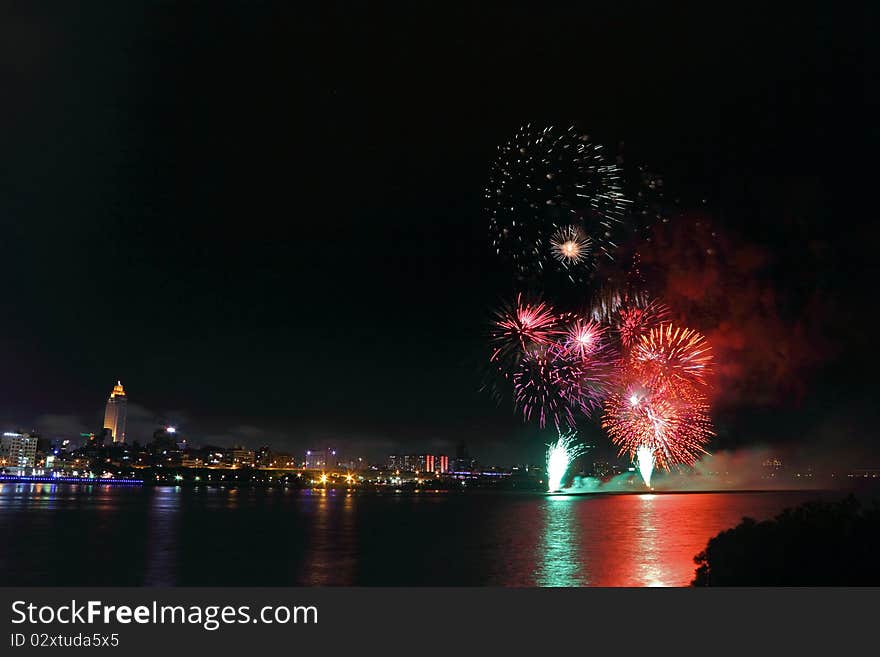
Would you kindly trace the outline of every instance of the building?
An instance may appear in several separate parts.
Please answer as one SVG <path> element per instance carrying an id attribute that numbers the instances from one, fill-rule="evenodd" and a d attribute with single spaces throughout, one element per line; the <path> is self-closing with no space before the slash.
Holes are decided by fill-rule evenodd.
<path id="1" fill-rule="evenodd" d="M 295 457 L 291 454 L 275 452 L 270 452 L 270 458 L 269 467 L 274 468 L 297 468 L 297 463 Z"/>
<path id="2" fill-rule="evenodd" d="M 469 472 L 474 471 L 477 467 L 476 460 L 469 455 L 466 444 L 463 441 L 458 444 L 456 451 L 456 455 L 452 465 L 452 470 L 455 472 Z"/>
<path id="3" fill-rule="evenodd" d="M 180 447 L 179 440 L 179 436 L 175 427 L 171 426 L 167 426 L 154 430 L 152 442 L 146 446 L 146 450 L 150 458 L 150 462 L 154 465 L 172 466 L 181 464 L 185 450 Z"/>
<path id="4" fill-rule="evenodd" d="M 0 467 L 22 469 L 35 467 L 38 438 L 27 433 L 11 432 L 5 432 L 0 439 Z"/>
<path id="5" fill-rule="evenodd" d="M 254 450 L 245 448 L 241 446 L 234 446 L 226 450 L 226 455 L 227 463 L 233 467 L 253 467 L 255 462 L 255 454 Z"/>
<path id="6" fill-rule="evenodd" d="M 308 450 L 306 453 L 305 465 L 306 469 L 334 469 L 337 465 L 339 458 L 336 451 L 330 448 L 322 450 Z"/>
<path id="7" fill-rule="evenodd" d="M 256 467 L 263 468 L 273 467 L 273 461 L 274 463 L 273 455 L 268 445 L 263 445 L 257 450 L 255 458 L 256 460 Z"/>
<path id="8" fill-rule="evenodd" d="M 111 392 L 105 408 L 104 423 L 103 427 L 109 431 L 113 442 L 125 443 L 126 434 L 127 397 L 123 387 L 119 380 Z"/>
<path id="9" fill-rule="evenodd" d="M 411 454 L 407 455 L 393 454 L 388 457 L 386 464 L 386 469 L 411 472 L 444 474 L 449 471 L 449 459 L 447 455 L 421 454 Z"/>
<path id="10" fill-rule="evenodd" d="M 344 461 L 338 459 L 338 467 L 342 469 L 354 472 L 361 471 L 367 469 L 367 460 L 363 457 L 351 457 Z"/>

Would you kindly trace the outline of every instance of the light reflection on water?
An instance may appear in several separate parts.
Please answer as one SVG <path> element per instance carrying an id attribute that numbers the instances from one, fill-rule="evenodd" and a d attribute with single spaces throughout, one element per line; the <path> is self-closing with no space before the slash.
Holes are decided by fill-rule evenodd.
<path id="1" fill-rule="evenodd" d="M 350 494 L 344 491 L 163 487 L 115 488 L 110 486 L 0 483 L 0 585 L 98 585 L 259 586 L 301 585 L 586 586 L 683 586 L 694 578 L 694 557 L 712 536 L 749 516 L 762 519 L 822 494 L 807 492 L 657 494 L 558 496 L 470 492 L 466 494 Z"/>
<path id="2" fill-rule="evenodd" d="M 637 536 L 639 560 L 637 567 L 636 579 L 644 586 L 668 586 L 676 584 L 670 581 L 663 569 L 663 563 L 657 547 L 660 540 L 659 533 L 659 528 L 656 523 L 655 494 L 642 494 L 637 496 L 639 507 Z"/>
<path id="3" fill-rule="evenodd" d="M 541 546 L 538 552 L 539 559 L 535 582 L 538 586 L 555 587 L 583 586 L 588 584 L 586 573 L 588 568 L 581 555 L 581 545 L 582 531 L 577 513 L 578 498 L 567 496 L 556 495 L 545 498 L 542 511 L 544 527 L 541 536 Z"/>
<path id="4" fill-rule="evenodd" d="M 144 584 L 150 586 L 173 586 L 177 579 L 177 566 L 176 562 L 178 533 L 175 527 L 180 510 L 182 490 L 180 486 L 158 488 L 156 494 L 152 496 L 149 514 L 148 528 L 146 569 L 144 577 Z"/>

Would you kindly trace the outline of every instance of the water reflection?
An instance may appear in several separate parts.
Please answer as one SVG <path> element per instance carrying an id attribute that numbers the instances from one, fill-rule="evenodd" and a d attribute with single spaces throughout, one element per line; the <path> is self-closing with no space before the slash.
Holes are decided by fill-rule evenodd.
<path id="1" fill-rule="evenodd" d="M 660 539 L 659 529 L 657 522 L 655 505 L 657 496 L 650 494 L 637 495 L 639 508 L 636 534 L 637 552 L 639 556 L 635 574 L 636 584 L 642 586 L 667 586 L 671 585 L 664 570 L 664 564 L 661 552 L 658 546 Z"/>
<path id="2" fill-rule="evenodd" d="M 249 586 L 309 585 L 674 586 L 687 585 L 695 576 L 693 558 L 713 535 L 736 524 L 745 514 L 761 520 L 816 496 L 812 492 L 736 494 L 725 493 L 544 496 L 525 494 L 367 495 L 317 491 L 156 487 L 124 488 L 96 485 L 6 484 L 0 484 L 0 585 L 104 585 Z"/>
<path id="3" fill-rule="evenodd" d="M 588 584 L 585 567 L 582 561 L 582 543 L 583 533 L 578 513 L 579 500 L 573 497 L 556 495 L 545 498 L 542 510 L 543 522 L 543 530 L 536 559 L 537 566 L 535 582 L 538 586 L 561 587 L 584 586 Z"/>
<path id="4" fill-rule="evenodd" d="M 145 558 L 146 571 L 144 575 L 144 584 L 151 586 L 173 586 L 177 580 L 177 566 L 176 562 L 178 534 L 176 527 L 177 517 L 180 509 L 181 487 L 156 487 L 151 500 L 148 521 L 147 548 Z"/>
<path id="5" fill-rule="evenodd" d="M 306 507 L 311 513 L 311 523 L 307 534 L 309 541 L 302 564 L 301 578 L 308 586 L 341 585 L 352 581 L 357 560 L 357 549 L 356 534 L 354 530 L 356 497 L 352 494 L 333 490 L 317 490 L 308 492 L 304 497 Z"/>

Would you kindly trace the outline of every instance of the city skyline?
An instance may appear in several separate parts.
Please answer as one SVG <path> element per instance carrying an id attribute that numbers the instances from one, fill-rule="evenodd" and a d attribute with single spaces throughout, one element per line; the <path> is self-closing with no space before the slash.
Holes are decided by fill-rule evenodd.
<path id="1" fill-rule="evenodd" d="M 296 440 L 293 447 L 288 439 L 273 443 L 266 435 L 255 438 L 233 433 L 203 436 L 154 416 L 140 424 L 141 430 L 128 443 L 146 448 L 158 441 L 167 441 L 183 454 L 188 449 L 198 452 L 218 448 L 216 466 L 229 459 L 231 464 L 241 462 L 256 467 L 263 465 L 260 453 L 265 452 L 284 459 L 284 465 L 273 463 L 275 467 L 314 469 L 343 467 L 350 470 L 381 467 L 411 471 L 437 471 L 443 473 L 466 469 L 465 460 L 473 467 L 531 467 L 542 462 L 542 458 L 517 458 L 509 454 L 500 460 L 483 453 L 478 459 L 470 455 L 466 441 L 449 439 L 427 447 L 411 443 L 387 443 L 384 450 L 365 451 L 359 443 L 347 447 L 344 456 L 340 449 L 346 442 L 327 437 L 311 441 Z M 753 469 L 757 464 L 781 466 L 780 457 L 797 470 L 826 477 L 833 473 L 859 472 L 880 473 L 880 463 L 860 456 L 828 458 L 820 452 L 792 451 L 783 446 L 760 445 L 709 455 L 709 466 L 698 464 L 697 471 L 729 468 L 736 469 L 736 461 L 748 462 Z M 48 445 L 71 445 L 66 450 L 84 448 L 96 441 L 106 446 L 125 445 L 126 440 L 116 440 L 111 420 L 116 417 L 124 428 L 128 395 L 118 379 L 106 401 L 104 420 L 100 429 L 49 434 L 36 427 L 25 429 L 22 425 L 10 424 L 17 430 L 4 432 L 4 453 L 23 454 L 19 442 L 26 437 L 29 441 L 29 457 L 20 463 L 34 468 L 36 447 L 40 438 Z M 635 463 L 594 440 L 587 440 L 584 463 L 602 463 L 609 467 L 635 470 Z M 209 464 L 196 461 L 187 464 L 184 458 L 184 467 L 198 467 Z M 330 453 L 340 458 L 330 463 Z M 13 460 L 6 458 L 1 464 L 10 465 Z M 543 435 L 552 436 L 552 430 Z"/>

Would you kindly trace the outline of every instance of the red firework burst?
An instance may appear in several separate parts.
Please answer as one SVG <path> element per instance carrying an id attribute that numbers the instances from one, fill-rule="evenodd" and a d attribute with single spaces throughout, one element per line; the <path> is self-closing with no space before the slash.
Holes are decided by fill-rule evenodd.
<path id="1" fill-rule="evenodd" d="M 640 447 L 648 448 L 653 454 L 657 467 L 669 470 L 677 465 L 692 465 L 700 455 L 706 453 L 704 446 L 713 434 L 705 401 L 694 398 L 686 401 L 673 396 L 653 392 L 641 384 L 632 384 L 619 393 L 613 395 L 606 401 L 602 424 L 619 450 L 619 455 L 627 454 L 632 459 Z"/>
<path id="2" fill-rule="evenodd" d="M 633 348 L 631 357 L 634 370 L 639 374 L 640 379 L 653 389 L 660 390 L 682 399 L 690 399 L 696 394 L 699 398 L 706 384 L 706 376 L 711 365 L 712 357 L 710 345 L 700 333 L 687 328 L 675 327 L 671 324 L 665 324 L 650 330 Z"/>
<path id="3" fill-rule="evenodd" d="M 650 298 L 645 292 L 622 292 L 604 291 L 596 298 L 592 312 L 593 318 L 609 325 L 617 332 L 622 347 L 626 350 L 636 344 L 642 336 L 661 323 L 670 319 L 671 314 L 669 308 L 664 304 Z"/>
<path id="4" fill-rule="evenodd" d="M 670 311 L 666 305 L 651 299 L 643 305 L 635 304 L 622 306 L 619 310 L 615 324 L 620 336 L 621 344 L 626 348 L 631 348 L 646 334 L 659 324 L 670 317 Z"/>

